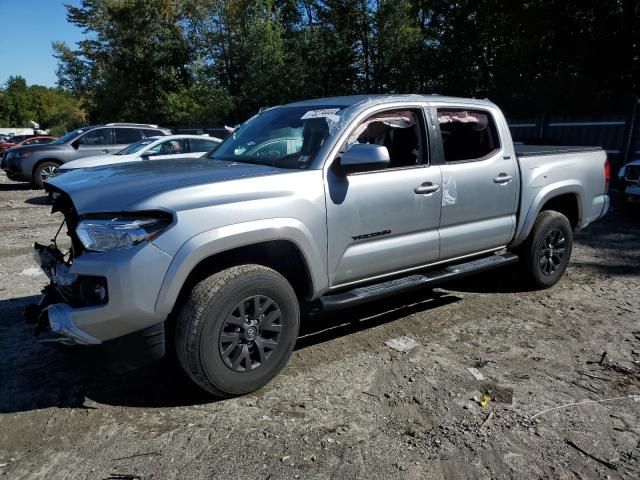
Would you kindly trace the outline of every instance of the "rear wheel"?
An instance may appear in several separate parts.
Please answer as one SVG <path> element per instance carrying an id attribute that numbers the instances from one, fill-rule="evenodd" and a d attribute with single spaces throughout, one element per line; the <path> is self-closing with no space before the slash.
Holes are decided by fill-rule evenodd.
<path id="1" fill-rule="evenodd" d="M 549 210 L 541 212 L 537 218 L 530 234 L 520 250 L 520 256 L 525 274 L 533 285 L 539 288 L 547 288 L 556 284 L 565 272 L 571 255 L 573 238 L 571 226 L 567 218 L 561 213 Z"/>
<path id="2" fill-rule="evenodd" d="M 276 271 L 260 265 L 240 265 L 223 270 L 203 280 L 195 286 L 179 313 L 176 326 L 176 348 L 180 364 L 193 381 L 207 391 L 219 396 L 230 396 L 244 394 L 258 389 L 267 383 L 284 367 L 295 345 L 299 327 L 299 305 L 293 289 L 286 279 Z"/>
<path id="3" fill-rule="evenodd" d="M 39 164 L 34 171 L 33 180 L 35 184 L 38 188 L 44 188 L 44 181 L 48 180 L 54 176 L 57 172 L 59 167 L 58 163 L 50 161 L 46 161 Z"/>

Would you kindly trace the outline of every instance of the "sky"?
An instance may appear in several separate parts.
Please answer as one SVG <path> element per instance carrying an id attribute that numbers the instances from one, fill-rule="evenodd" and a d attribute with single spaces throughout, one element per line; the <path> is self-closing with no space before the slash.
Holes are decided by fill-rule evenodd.
<path id="1" fill-rule="evenodd" d="M 20 75 L 25 77 L 29 85 L 35 84 L 49 86 L 55 86 L 57 78 L 55 73 L 57 65 L 51 45 L 52 41 L 64 41 L 71 46 L 83 37 L 81 30 L 67 22 L 65 4 L 79 5 L 82 0 L 0 0 L 0 80 L 0 84 L 4 84 L 11 75 Z"/>

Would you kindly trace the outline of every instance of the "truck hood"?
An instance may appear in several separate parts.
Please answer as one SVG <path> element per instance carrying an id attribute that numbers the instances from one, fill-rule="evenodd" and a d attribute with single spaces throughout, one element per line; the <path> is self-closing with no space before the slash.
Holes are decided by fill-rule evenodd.
<path id="1" fill-rule="evenodd" d="M 46 191 L 62 191 L 69 195 L 78 214 L 105 212 L 117 212 L 130 211 L 136 202 L 152 195 L 191 186 L 211 184 L 241 178 L 283 173 L 287 171 L 268 166 L 207 159 L 180 158 L 158 162 L 131 162 L 84 169 L 72 170 L 45 182 Z M 158 205 L 169 209 L 171 205 Z"/>

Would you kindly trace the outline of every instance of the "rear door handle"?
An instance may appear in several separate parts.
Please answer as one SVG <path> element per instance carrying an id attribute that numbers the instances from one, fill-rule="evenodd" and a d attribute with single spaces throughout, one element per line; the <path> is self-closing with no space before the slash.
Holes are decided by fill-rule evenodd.
<path id="1" fill-rule="evenodd" d="M 512 176 L 505 173 L 500 173 L 499 176 L 495 177 L 493 180 L 494 183 L 499 184 L 505 184 L 511 181 L 513 177 Z"/>
<path id="2" fill-rule="evenodd" d="M 435 193 L 439 191 L 440 187 L 438 184 L 434 184 L 431 182 L 424 182 L 419 186 L 414 189 L 414 192 L 417 194 L 427 195 Z"/>

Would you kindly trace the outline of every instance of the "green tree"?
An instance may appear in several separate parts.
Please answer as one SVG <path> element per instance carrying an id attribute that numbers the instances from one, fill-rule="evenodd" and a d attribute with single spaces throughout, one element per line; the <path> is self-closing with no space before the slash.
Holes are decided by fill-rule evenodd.
<path id="1" fill-rule="evenodd" d="M 84 124 L 88 118 L 81 106 L 81 100 L 75 95 L 60 88 L 49 88 L 41 86 L 28 86 L 24 77 L 9 77 L 4 87 L 0 89 L 0 125 L 21 128 L 28 127 L 28 121 L 34 121 L 39 123 L 42 129 L 49 129 L 52 134 L 60 134 Z"/>
<path id="2" fill-rule="evenodd" d="M 60 66 L 58 70 L 59 85 L 87 95 L 89 112 L 95 121 L 138 121 L 163 123 L 171 120 L 167 115 L 167 102 L 169 94 L 182 90 L 189 82 L 188 68 L 191 56 L 180 21 L 179 2 L 171 0 L 83 0 L 81 7 L 67 5 L 68 20 L 88 33 L 88 39 L 79 42 L 75 51 L 60 43 L 55 46 Z"/>

